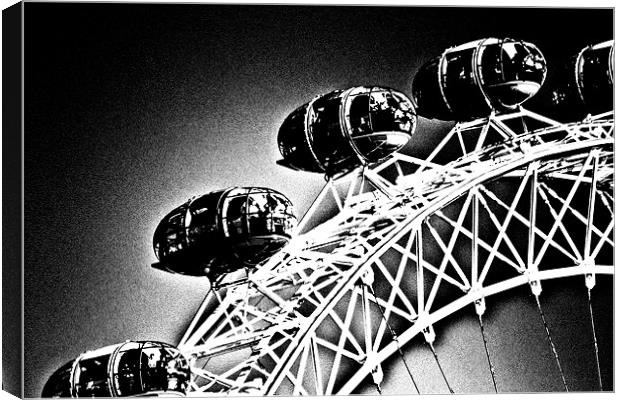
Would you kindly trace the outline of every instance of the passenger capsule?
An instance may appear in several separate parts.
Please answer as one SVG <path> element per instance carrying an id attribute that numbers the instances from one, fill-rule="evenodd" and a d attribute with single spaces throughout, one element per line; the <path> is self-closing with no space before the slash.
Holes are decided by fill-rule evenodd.
<path id="1" fill-rule="evenodd" d="M 288 242 L 297 221 L 294 215 L 292 203 L 285 196 L 274 190 L 263 188 L 248 187 L 250 188 L 231 188 L 213 192 L 191 199 L 165 216 L 156 229 L 154 236 L 154 250 L 159 262 L 152 267 L 175 273 L 197 276 L 207 276 L 213 280 L 219 276 L 245 266 L 253 266 L 276 252 Z"/>
<path id="2" fill-rule="evenodd" d="M 614 41 L 610 40 L 593 46 L 588 46 L 583 49 L 567 63 L 567 67 L 561 70 L 553 83 L 552 104 L 553 108 L 550 112 L 554 117 L 563 120 L 573 120 L 582 119 L 587 114 L 598 114 L 613 110 L 614 60 Z"/>
<path id="3" fill-rule="evenodd" d="M 69 362 L 59 369 L 52 375 L 43 388 L 42 397 L 115 397 L 138 396 L 185 396 L 190 379 L 190 369 L 187 361 L 176 348 L 166 344 L 152 341 L 143 341 L 139 342 L 127 342 L 84 353 L 76 359 Z"/>
<path id="4" fill-rule="evenodd" d="M 509 39 L 490 38 L 471 42 L 447 50 L 440 56 L 423 65 L 414 78 L 412 88 L 414 105 L 418 114 L 424 117 L 448 120 L 465 121 L 487 116 L 492 111 L 511 111 L 534 95 L 543 84 L 547 71 L 544 57 L 537 47 L 530 43 Z"/>
<path id="5" fill-rule="evenodd" d="M 376 87 L 354 87 L 346 90 L 338 90 L 319 96 L 295 110 L 284 121 L 279 131 L 278 138 L 279 149 L 284 159 L 277 163 L 293 169 L 321 173 L 331 176 L 346 172 L 358 166 L 369 163 L 379 162 L 403 147 L 411 137 L 416 125 L 416 117 L 412 103 L 404 94 L 392 89 Z"/>

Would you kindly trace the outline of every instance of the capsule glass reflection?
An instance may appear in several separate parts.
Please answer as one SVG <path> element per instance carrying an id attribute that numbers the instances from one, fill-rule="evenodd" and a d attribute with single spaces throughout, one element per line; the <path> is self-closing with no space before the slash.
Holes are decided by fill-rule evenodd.
<path id="1" fill-rule="evenodd" d="M 297 221 L 290 200 L 277 191 L 265 188 L 249 187 L 245 188 L 231 188 L 213 192 L 191 199 L 168 214 L 160 223 L 156 229 L 153 240 L 155 253 L 159 261 L 153 267 L 176 273 L 197 276 L 207 276 L 214 279 L 223 274 L 247 266 L 253 266 L 273 254 L 289 241 Z"/>
<path id="2" fill-rule="evenodd" d="M 298 108 L 287 117 L 279 130 L 278 139 L 279 149 L 284 159 L 277 162 L 292 169 L 322 173 L 331 176 L 348 171 L 360 165 L 381 161 L 404 146 L 411 137 L 416 125 L 416 116 L 411 101 L 403 94 L 393 89 L 377 87 L 355 87 L 345 90 L 338 90 L 317 97 L 310 102 Z"/>
<path id="3" fill-rule="evenodd" d="M 84 353 L 74 360 L 66 364 L 53 374 L 44 387 L 41 397 L 116 397 L 139 396 L 184 396 L 190 380 L 190 369 L 187 361 L 175 347 L 163 343 L 151 341 L 141 341 L 139 342 L 127 342 Z"/>
<path id="4" fill-rule="evenodd" d="M 503 112 L 513 110 L 537 93 L 545 79 L 547 70 L 545 59 L 537 47 L 530 43 L 509 39 L 490 38 L 471 42 L 446 50 L 442 55 L 426 63 L 415 76 L 412 87 L 413 99 L 417 113 L 423 117 L 450 120 L 464 121 L 486 116 L 493 111 Z"/>

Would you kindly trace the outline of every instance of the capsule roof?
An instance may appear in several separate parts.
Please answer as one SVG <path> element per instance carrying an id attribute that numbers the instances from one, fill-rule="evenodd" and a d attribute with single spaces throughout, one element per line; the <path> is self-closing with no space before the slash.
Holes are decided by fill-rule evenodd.
<path id="1" fill-rule="evenodd" d="M 379 162 L 404 146 L 411 137 L 416 125 L 416 116 L 411 102 L 404 94 L 389 88 L 360 86 L 344 90 L 337 90 L 317 97 L 292 112 L 284 121 L 279 131 L 278 138 L 279 149 L 284 158 L 277 163 L 293 169 L 321 173 L 331 176 L 343 173 L 363 164 Z"/>
<path id="2" fill-rule="evenodd" d="M 297 221 L 290 200 L 280 193 L 272 189 L 256 187 L 234 187 L 209 193 L 193 198 L 176 208 L 163 218 L 155 232 L 153 241 L 155 254 L 159 260 L 153 267 L 176 273 L 214 278 L 226 273 L 245 266 L 253 266 L 273 254 L 289 241 Z"/>

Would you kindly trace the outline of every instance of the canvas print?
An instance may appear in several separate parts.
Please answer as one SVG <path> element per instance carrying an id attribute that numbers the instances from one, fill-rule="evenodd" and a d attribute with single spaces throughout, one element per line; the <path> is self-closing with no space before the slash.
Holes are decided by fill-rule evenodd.
<path id="1" fill-rule="evenodd" d="M 613 391 L 614 161 L 613 81 L 614 63 L 613 8 L 152 4 L 35 2 L 24 4 L 24 388 L 26 397 L 227 396 L 268 396 L 456 394 Z"/>

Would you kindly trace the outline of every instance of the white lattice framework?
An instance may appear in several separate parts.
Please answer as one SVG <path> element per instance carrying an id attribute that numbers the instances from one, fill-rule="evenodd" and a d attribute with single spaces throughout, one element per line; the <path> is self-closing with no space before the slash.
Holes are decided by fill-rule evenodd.
<path id="1" fill-rule="evenodd" d="M 316 395 L 352 393 L 369 374 L 378 385 L 382 379 L 382 363 L 420 333 L 431 345 L 434 339 L 433 324 L 472 304 L 480 316 L 485 312 L 485 298 L 527 284 L 538 297 L 546 280 L 582 275 L 589 290 L 594 286 L 597 274 L 613 274 L 613 117 L 609 114 L 565 125 L 523 109 L 511 114 L 499 115 L 455 126 L 428 157 L 422 160 L 399 153 L 379 165 L 358 169 L 337 180 L 328 182 L 300 223 L 299 233 L 286 247 L 255 270 L 225 277 L 207 296 L 178 346 L 190 359 L 193 374 L 189 395 L 253 393 L 257 394 Z"/>

